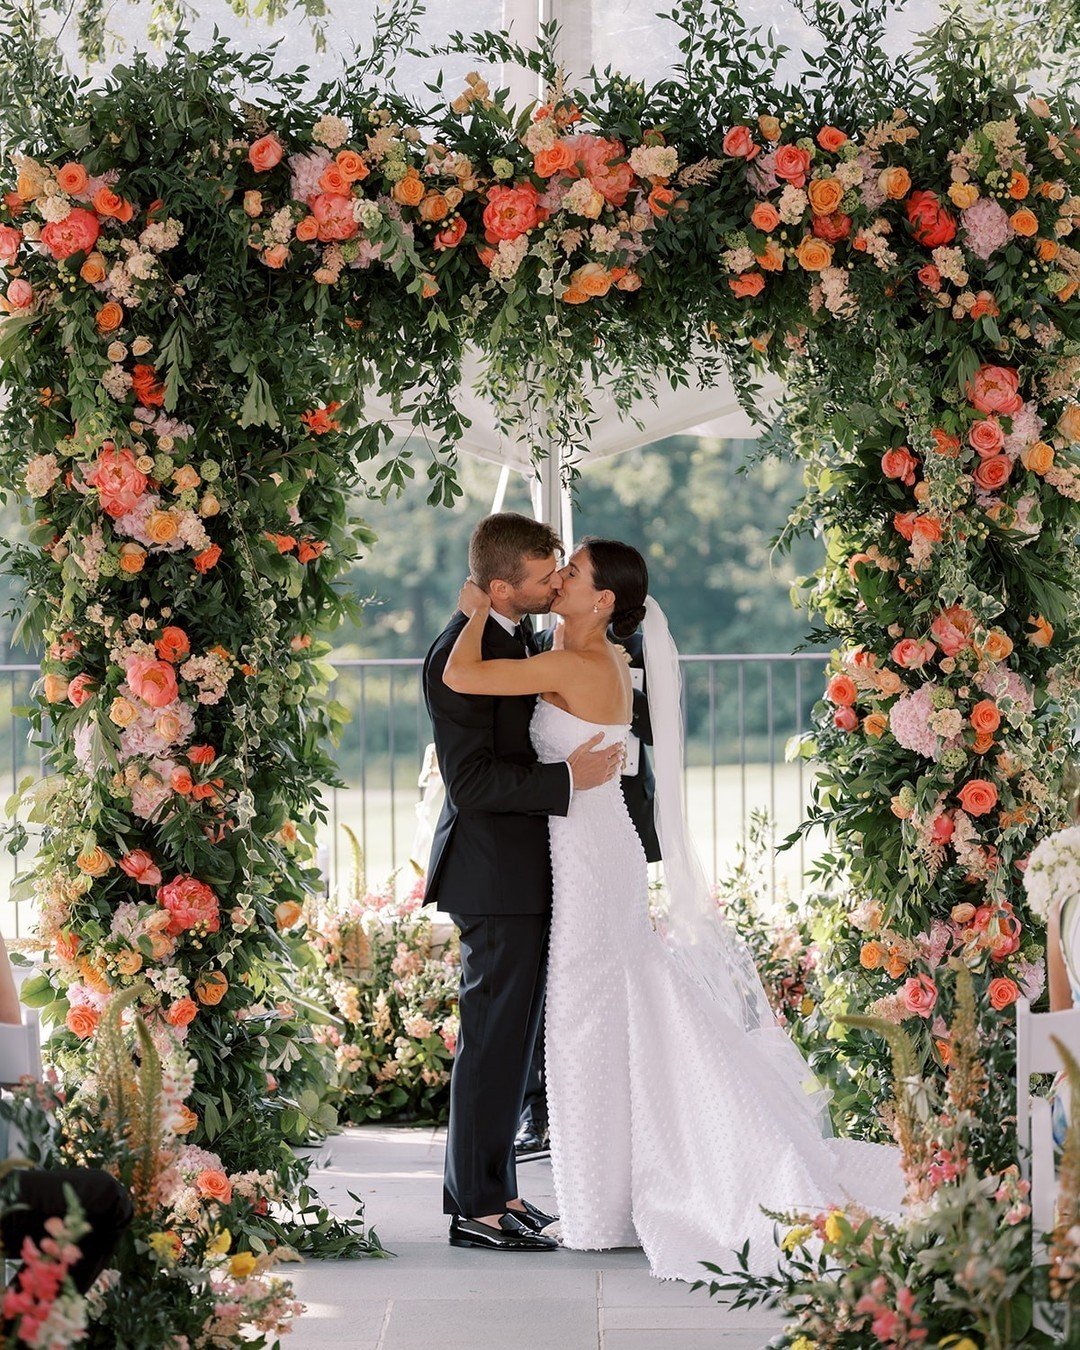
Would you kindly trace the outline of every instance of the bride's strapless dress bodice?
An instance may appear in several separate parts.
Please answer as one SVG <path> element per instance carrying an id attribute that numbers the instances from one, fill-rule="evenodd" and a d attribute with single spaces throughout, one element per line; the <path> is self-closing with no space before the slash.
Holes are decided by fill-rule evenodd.
<path id="1" fill-rule="evenodd" d="M 896 1210 L 902 1186 L 894 1152 L 870 1146 L 822 1139 L 809 1114 L 791 1110 L 790 1087 L 771 1082 L 759 1041 L 724 1021 L 709 995 L 687 978 L 649 921 L 647 860 L 616 779 L 600 788 L 575 792 L 567 816 L 550 818 L 553 901 L 546 1011 L 546 1074 L 553 1170 L 564 1244 L 577 1249 L 642 1246 L 657 1277 L 701 1279 L 703 1260 L 732 1266 L 732 1252 L 750 1238 L 750 1267 L 768 1271 L 777 1265 L 771 1223 L 760 1210 L 839 1204 L 849 1195 L 869 1197 L 875 1208 Z M 626 737 L 629 726 L 594 724 L 538 698 L 531 725 L 532 742 L 540 761 L 560 761 L 599 731 L 606 745 Z M 782 1035 L 776 1027 L 756 1036 Z"/>

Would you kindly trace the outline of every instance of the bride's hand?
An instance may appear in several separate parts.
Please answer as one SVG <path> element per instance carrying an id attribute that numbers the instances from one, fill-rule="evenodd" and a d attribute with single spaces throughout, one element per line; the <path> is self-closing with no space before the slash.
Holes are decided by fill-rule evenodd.
<path id="1" fill-rule="evenodd" d="M 489 595 L 470 579 L 465 582 L 459 595 L 457 607 L 466 617 L 470 618 L 478 614 L 485 618 L 490 611 L 491 604 Z"/>

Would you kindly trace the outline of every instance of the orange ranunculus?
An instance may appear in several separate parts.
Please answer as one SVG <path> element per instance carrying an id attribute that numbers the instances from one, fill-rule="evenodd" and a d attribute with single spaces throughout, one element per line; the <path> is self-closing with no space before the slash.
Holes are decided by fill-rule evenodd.
<path id="1" fill-rule="evenodd" d="M 650 192 L 647 203 L 650 211 L 653 215 L 662 218 L 668 215 L 676 198 L 676 193 L 672 189 L 657 183 Z"/>
<path id="2" fill-rule="evenodd" d="M 881 943 L 871 939 L 863 944 L 860 951 L 860 964 L 865 969 L 872 970 L 880 968 L 885 960 L 886 954 L 885 950 Z"/>
<path id="3" fill-rule="evenodd" d="M 819 271 L 831 265 L 833 258 L 833 251 L 831 245 L 813 236 L 804 236 L 795 252 L 796 259 L 803 269 L 809 271 Z"/>
<path id="4" fill-rule="evenodd" d="M 1039 226 L 1038 220 L 1034 213 L 1029 208 L 1020 208 L 1010 216 L 1010 224 L 1016 233 L 1024 237 L 1030 237 L 1037 234 Z"/>
<path id="5" fill-rule="evenodd" d="M 295 227 L 295 237 L 302 242 L 309 242 L 318 239 L 319 223 L 316 217 L 312 215 L 308 215 L 300 220 Z"/>
<path id="6" fill-rule="evenodd" d="M 1023 200 L 1028 194 L 1030 190 L 1030 182 L 1027 176 L 1023 172 L 1013 169 L 1008 186 L 1008 195 L 1015 200 Z"/>
<path id="7" fill-rule="evenodd" d="M 120 570 L 128 575 L 136 575 L 141 572 L 145 564 L 146 550 L 136 542 L 127 542 L 121 546 L 119 561 Z"/>
<path id="8" fill-rule="evenodd" d="M 216 1006 L 221 1002 L 230 984 L 222 971 L 211 970 L 200 973 L 195 982 L 195 992 L 199 1002 L 207 1006 Z"/>
<path id="9" fill-rule="evenodd" d="M 729 279 L 728 284 L 734 295 L 739 298 L 754 297 L 761 293 L 765 285 L 765 277 L 761 272 L 753 271 L 743 273 Z"/>
<path id="10" fill-rule="evenodd" d="M 1054 627 L 1041 615 L 1030 615 L 1027 621 L 1030 630 L 1027 635 L 1027 639 L 1030 645 L 1040 648 L 1048 647 L 1054 638 Z"/>
<path id="11" fill-rule="evenodd" d="M 190 1025 L 198 1011 L 198 1005 L 189 997 L 184 997 L 172 1003 L 166 1011 L 166 1019 L 173 1027 L 182 1027 Z"/>
<path id="12" fill-rule="evenodd" d="M 1025 468 L 1042 477 L 1053 465 L 1055 457 L 1054 448 L 1047 442 L 1040 440 L 1021 452 L 1021 461 Z"/>
<path id="13" fill-rule="evenodd" d="M 199 1173 L 196 1179 L 196 1188 L 203 1197 L 224 1204 L 230 1203 L 232 1198 L 232 1185 L 224 1171 L 217 1169 L 205 1169 Z"/>
<path id="14" fill-rule="evenodd" d="M 534 159 L 534 171 L 538 177 L 549 178 L 556 174 L 568 172 L 574 168 L 574 155 L 570 148 L 563 140 L 559 140 L 551 147 L 537 153 Z"/>
<path id="15" fill-rule="evenodd" d="M 284 153 L 281 143 L 274 134 L 267 134 L 257 140 L 248 148 L 248 160 L 256 172 L 266 172 L 280 163 Z"/>
<path id="16" fill-rule="evenodd" d="M 197 554 L 193 560 L 193 565 L 198 573 L 205 574 L 215 566 L 220 559 L 222 551 L 219 545 L 211 544 L 208 548 Z"/>
<path id="17" fill-rule="evenodd" d="M 342 174 L 348 183 L 361 181 L 369 175 L 369 168 L 359 152 L 347 149 L 341 149 L 336 156 L 337 164 Z"/>
<path id="18" fill-rule="evenodd" d="M 1001 715 L 999 709 L 992 699 L 983 699 L 976 703 L 971 711 L 970 722 L 977 732 L 992 733 L 999 728 L 1001 721 Z"/>
<path id="19" fill-rule="evenodd" d="M 832 153 L 839 151 L 848 141 L 849 137 L 837 128 L 827 124 L 819 130 L 815 138 L 818 144 L 822 149 Z"/>
<path id="20" fill-rule="evenodd" d="M 100 1022 L 100 1013 L 87 1005 L 81 1004 L 70 1008 L 66 1016 L 65 1024 L 70 1031 L 82 1040 L 88 1039 L 96 1030 Z"/>
<path id="21" fill-rule="evenodd" d="M 838 210 L 844 195 L 844 185 L 834 176 L 812 180 L 808 185 L 807 192 L 812 211 L 818 215 L 830 215 Z"/>
<path id="22" fill-rule="evenodd" d="M 275 908 L 275 923 L 279 930 L 285 930 L 296 924 L 302 916 L 302 906 L 296 900 L 287 900 L 278 903 Z"/>
<path id="23" fill-rule="evenodd" d="M 58 170 L 56 175 L 57 183 L 61 190 L 69 195 L 76 195 L 85 191 L 89 181 L 89 176 L 84 166 L 77 162 L 73 161 L 65 164 Z"/>
<path id="24" fill-rule="evenodd" d="M 424 185 L 415 169 L 410 169 L 406 176 L 394 184 L 391 194 L 394 200 L 402 205 L 416 207 L 423 198 L 425 191 Z"/>
<path id="25" fill-rule="evenodd" d="M 879 175 L 878 184 L 881 191 L 891 200 L 901 200 L 908 194 L 912 185 L 910 174 L 907 169 L 902 166 L 894 166 L 882 170 Z"/>
<path id="26" fill-rule="evenodd" d="M 1040 261 L 1047 262 L 1051 262 L 1057 257 L 1060 247 L 1056 240 L 1047 238 L 1037 240 L 1036 253 Z"/>
<path id="27" fill-rule="evenodd" d="M 998 801 L 998 794 L 995 785 L 987 779 L 974 778 L 969 780 L 956 794 L 962 808 L 969 816 L 980 817 L 992 810 Z"/>
<path id="28" fill-rule="evenodd" d="M 162 546 L 172 542 L 179 535 L 179 524 L 176 516 L 170 511 L 158 509 L 151 512 L 146 521 L 145 529 L 152 543 Z"/>
<path id="29" fill-rule="evenodd" d="M 80 269 L 80 277 L 89 284 L 96 285 L 104 281 L 106 274 L 106 266 L 104 256 L 98 252 L 94 251 L 87 255 Z"/>
<path id="30" fill-rule="evenodd" d="M 769 233 L 776 229 L 780 222 L 779 214 L 773 205 L 767 202 L 758 202 L 753 209 L 750 220 L 753 225 L 764 233 Z"/>
<path id="31" fill-rule="evenodd" d="M 446 197 L 440 192 L 428 192 L 420 202 L 419 213 L 422 220 L 429 223 L 436 223 L 442 221 L 448 215 L 450 208 Z"/>
<path id="32" fill-rule="evenodd" d="M 123 976 L 130 977 L 135 975 L 143 966 L 143 958 L 142 953 L 133 949 L 128 949 L 117 954 L 115 960 L 118 973 Z"/>

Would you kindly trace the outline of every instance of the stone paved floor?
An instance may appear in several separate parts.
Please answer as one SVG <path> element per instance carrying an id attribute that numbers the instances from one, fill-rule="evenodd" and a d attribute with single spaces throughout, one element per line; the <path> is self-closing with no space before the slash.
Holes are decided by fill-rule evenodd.
<path id="1" fill-rule="evenodd" d="M 368 1126 L 352 1129 L 331 1141 L 318 1157 L 328 1165 L 312 1174 L 324 1199 L 341 1212 L 350 1212 L 349 1189 L 364 1199 L 368 1223 L 397 1257 L 381 1261 L 315 1262 L 288 1268 L 308 1309 L 284 1344 L 287 1350 L 625 1350 L 763 1350 L 779 1326 L 776 1315 L 758 1310 L 732 1312 L 715 1305 L 704 1291 L 691 1292 L 688 1285 L 653 1281 L 640 1251 L 589 1253 L 564 1251 L 521 1256 L 451 1248 L 446 1242 L 441 1203 L 443 1131 Z M 539 1160 L 521 1167 L 523 1192 L 543 1208 L 555 1208 L 549 1163 Z"/>

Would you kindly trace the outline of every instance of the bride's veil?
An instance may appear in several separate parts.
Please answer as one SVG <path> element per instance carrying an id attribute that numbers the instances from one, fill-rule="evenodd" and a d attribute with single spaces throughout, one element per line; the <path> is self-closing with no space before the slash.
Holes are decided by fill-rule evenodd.
<path id="1" fill-rule="evenodd" d="M 646 600 L 643 627 L 645 681 L 653 734 L 653 751 L 656 782 L 655 817 L 669 902 L 665 940 L 687 975 L 711 994 L 719 1012 L 717 1035 L 748 1033 L 760 1044 L 763 1078 L 790 1095 L 796 1109 L 813 1116 L 822 1134 L 831 1134 L 827 1094 L 790 1038 L 779 1025 L 759 976 L 750 949 L 721 914 L 690 834 L 683 792 L 684 759 L 681 673 L 678 653 L 662 608 L 650 597 Z"/>

